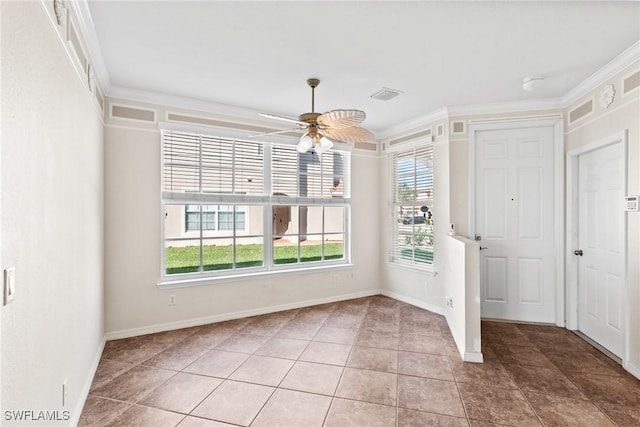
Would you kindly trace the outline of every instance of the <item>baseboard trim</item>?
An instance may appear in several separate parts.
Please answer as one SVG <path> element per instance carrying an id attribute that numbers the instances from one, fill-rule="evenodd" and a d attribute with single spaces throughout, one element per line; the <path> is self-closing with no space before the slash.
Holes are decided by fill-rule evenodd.
<path id="1" fill-rule="evenodd" d="M 463 361 L 467 362 L 478 363 L 483 363 L 483 354 L 480 352 L 465 352 L 463 356 Z"/>
<path id="2" fill-rule="evenodd" d="M 106 340 L 106 336 L 103 336 L 101 340 L 93 360 L 89 374 L 86 380 L 77 403 L 74 409 L 71 413 L 70 423 L 69 426 L 77 426 L 85 403 L 87 398 L 101 358 L 104 348 Z"/>
<path id="3" fill-rule="evenodd" d="M 630 362 L 626 362 L 624 365 L 624 369 L 626 370 L 638 379 L 640 380 L 640 368 L 634 365 Z"/>
<path id="4" fill-rule="evenodd" d="M 383 295 L 409 304 L 432 312 L 438 314 L 445 315 L 444 308 L 434 305 L 426 303 L 422 301 L 386 290 L 382 289 L 380 293 Z"/>
<path id="5" fill-rule="evenodd" d="M 110 332 L 106 333 L 106 340 L 112 340 L 179 329 L 196 326 L 236 319 L 294 309 L 323 304 L 370 296 L 384 294 L 382 289 L 376 289 L 374 290 L 364 291 L 323 298 L 308 300 L 286 304 L 254 309 L 221 314 L 180 321 L 158 324 L 142 327 Z"/>

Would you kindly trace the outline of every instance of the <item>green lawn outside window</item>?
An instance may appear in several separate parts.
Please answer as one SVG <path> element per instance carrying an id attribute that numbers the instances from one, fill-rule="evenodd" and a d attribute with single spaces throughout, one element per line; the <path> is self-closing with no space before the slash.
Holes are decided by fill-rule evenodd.
<path id="1" fill-rule="evenodd" d="M 165 251 L 166 275 L 198 272 L 200 260 L 199 246 L 187 246 L 183 247 L 167 247 Z M 232 246 L 204 245 L 203 250 L 203 271 L 231 269 L 233 264 Z M 236 268 L 243 268 L 263 265 L 263 244 L 249 244 L 247 245 L 236 245 Z M 274 264 L 281 264 L 294 263 L 298 262 L 297 245 L 274 246 Z M 301 252 L 300 257 L 300 262 L 318 261 L 322 260 L 322 243 L 311 245 L 307 244 L 300 247 Z M 344 258 L 344 247 L 342 242 L 338 243 L 324 243 L 325 260 L 340 259 Z"/>

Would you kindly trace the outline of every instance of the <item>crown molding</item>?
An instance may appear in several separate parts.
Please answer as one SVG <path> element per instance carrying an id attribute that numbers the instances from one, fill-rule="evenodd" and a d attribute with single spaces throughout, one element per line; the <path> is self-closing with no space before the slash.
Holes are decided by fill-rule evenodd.
<path id="1" fill-rule="evenodd" d="M 587 95 L 596 88 L 627 68 L 640 60 L 640 40 L 639 40 L 593 74 L 584 80 L 565 94 L 562 98 L 562 103 L 565 108 Z"/>
<path id="2" fill-rule="evenodd" d="M 403 136 L 420 130 L 437 121 L 454 117 L 518 112 L 563 109 L 564 107 L 561 98 L 544 98 L 518 101 L 480 104 L 452 106 L 444 107 L 427 114 L 406 122 L 401 123 L 388 128 L 379 133 L 379 140 L 395 138 Z"/>
<path id="3" fill-rule="evenodd" d="M 377 140 L 380 141 L 387 139 L 399 137 L 419 131 L 436 121 L 447 119 L 449 116 L 449 112 L 447 107 L 443 107 L 429 113 L 387 128 L 377 133 Z"/>
<path id="4" fill-rule="evenodd" d="M 528 111 L 550 110 L 563 108 L 560 98 L 545 98 L 541 99 L 534 99 L 517 101 L 494 103 L 454 106 L 448 107 L 450 117 L 468 116 L 472 115 L 493 114 Z"/>
<path id="5" fill-rule="evenodd" d="M 102 91 L 106 95 L 110 91 L 111 83 L 108 71 L 104 62 L 94 24 L 87 0 L 67 0 L 75 19 L 77 29 L 81 35 L 84 42 L 88 57 L 98 80 Z"/>
<path id="6" fill-rule="evenodd" d="M 277 131 L 283 128 L 274 125 L 273 121 L 260 118 L 258 111 L 246 108 L 192 98 L 154 92 L 128 88 L 112 85 L 107 97 L 136 102 L 145 103 L 167 107 L 204 112 L 214 115 L 218 118 L 236 122 L 240 120 L 253 124 L 259 124 Z"/>

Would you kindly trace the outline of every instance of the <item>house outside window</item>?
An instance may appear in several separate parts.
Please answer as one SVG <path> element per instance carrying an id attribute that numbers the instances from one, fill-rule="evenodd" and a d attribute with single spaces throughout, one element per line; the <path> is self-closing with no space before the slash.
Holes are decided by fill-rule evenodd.
<path id="1" fill-rule="evenodd" d="M 200 217 L 203 217 L 202 231 L 231 230 L 233 226 L 233 206 L 227 205 L 204 205 L 190 204 L 185 206 L 185 232 L 194 231 L 196 232 L 200 230 Z M 246 214 L 244 207 L 240 207 L 236 214 L 236 230 L 241 231 L 245 230 L 245 220 Z M 199 211 L 202 206 L 202 213 Z"/>

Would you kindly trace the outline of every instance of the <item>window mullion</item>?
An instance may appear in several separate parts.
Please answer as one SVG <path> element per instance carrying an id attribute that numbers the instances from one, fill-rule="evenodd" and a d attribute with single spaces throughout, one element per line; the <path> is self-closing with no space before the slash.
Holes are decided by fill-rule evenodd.
<path id="1" fill-rule="evenodd" d="M 326 206 L 322 206 L 322 217 L 321 222 L 322 220 L 321 229 L 321 260 L 325 260 L 325 223 L 326 215 L 325 217 Z M 345 214 L 343 210 L 343 212 L 343 217 Z"/>
<path id="2" fill-rule="evenodd" d="M 199 206 L 199 223 L 200 227 L 199 228 L 200 258 L 199 262 L 200 264 L 199 269 L 200 273 L 204 271 L 204 256 L 203 251 L 204 253 L 203 231 L 204 222 L 203 219 L 203 206 L 201 203 Z"/>
<path id="3" fill-rule="evenodd" d="M 267 269 L 271 270 L 274 264 L 273 245 L 273 231 L 273 206 L 270 202 L 269 204 L 263 204 L 263 254 L 264 264 Z M 273 196 L 272 179 L 272 166 L 273 152 L 271 144 L 265 144 L 264 149 L 264 167 L 263 172 L 264 194 L 268 194 L 271 198 Z"/>
<path id="4" fill-rule="evenodd" d="M 199 272 L 203 273 L 204 269 L 204 251 L 203 230 L 204 224 L 203 209 L 203 205 L 199 204 L 199 244 L 200 249 L 199 254 L 200 258 L 199 263 Z M 203 188 L 203 144 L 202 135 L 198 135 L 198 147 L 199 151 L 198 156 L 198 165 L 199 177 L 198 192 L 202 194 Z"/>
<path id="5" fill-rule="evenodd" d="M 236 271 L 237 265 L 236 259 L 237 257 L 237 234 L 236 230 L 237 224 L 236 218 L 237 212 L 237 204 L 233 204 L 231 209 L 232 221 L 232 269 Z M 231 186 L 232 194 L 236 195 L 236 190 L 235 186 L 236 182 L 235 178 L 236 160 L 236 144 L 235 139 L 232 143 L 231 164 Z"/>
<path id="6" fill-rule="evenodd" d="M 200 134 L 198 137 L 198 146 L 199 150 L 198 161 L 198 167 L 199 175 L 198 182 L 199 180 L 198 191 L 200 193 L 202 193 L 203 187 L 202 180 L 203 182 L 203 173 L 202 169 L 203 163 L 202 159 L 203 153 L 203 144 L 202 137 Z"/>

